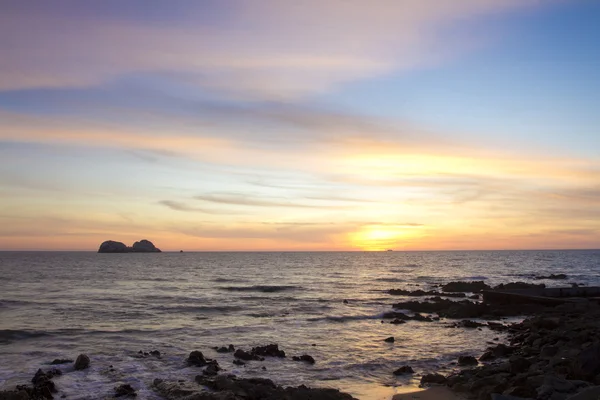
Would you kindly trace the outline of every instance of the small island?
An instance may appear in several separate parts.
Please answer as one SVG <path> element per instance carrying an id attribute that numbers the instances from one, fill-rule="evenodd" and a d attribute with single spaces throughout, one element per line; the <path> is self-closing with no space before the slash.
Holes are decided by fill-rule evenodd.
<path id="1" fill-rule="evenodd" d="M 110 240 L 103 242 L 98 249 L 98 253 L 154 253 L 161 252 L 160 248 L 155 247 L 153 243 L 148 240 L 144 239 L 143 240 L 137 241 L 130 247 L 121 242 Z"/>

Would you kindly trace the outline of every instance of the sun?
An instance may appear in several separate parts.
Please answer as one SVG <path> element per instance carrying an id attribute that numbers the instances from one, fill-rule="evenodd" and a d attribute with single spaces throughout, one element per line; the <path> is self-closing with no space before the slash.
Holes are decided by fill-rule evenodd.
<path id="1" fill-rule="evenodd" d="M 403 241 L 413 236 L 411 230 L 406 227 L 396 226 L 368 225 L 370 226 L 364 226 L 360 231 L 351 233 L 349 238 L 352 245 L 366 251 L 381 251 L 396 248 L 400 246 L 403 247 Z"/>

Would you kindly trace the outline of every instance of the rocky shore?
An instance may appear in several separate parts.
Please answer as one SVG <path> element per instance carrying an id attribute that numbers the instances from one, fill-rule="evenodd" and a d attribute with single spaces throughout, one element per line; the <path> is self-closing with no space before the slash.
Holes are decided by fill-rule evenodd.
<path id="1" fill-rule="evenodd" d="M 495 338 L 484 352 L 460 355 L 455 361 L 452 374 L 441 374 L 436 370 L 426 371 L 419 378 L 422 386 L 445 387 L 465 398 L 481 400 L 596 400 L 600 398 L 600 307 L 595 299 L 587 299 L 555 305 L 530 303 L 510 304 L 496 304 L 483 301 L 480 291 L 511 288 L 540 288 L 538 283 L 511 282 L 492 288 L 480 281 L 474 282 L 450 282 L 436 289 L 411 291 L 403 289 L 388 290 L 389 295 L 406 297 L 390 305 L 392 309 L 384 314 L 381 322 L 395 324 L 437 323 L 441 329 L 486 329 L 502 332 L 507 341 Z M 268 378 L 268 371 L 263 377 L 243 378 L 228 371 L 231 366 L 243 366 L 248 363 L 261 363 L 268 358 L 293 363 L 308 368 L 319 361 L 306 353 L 288 354 L 276 344 L 243 348 L 230 344 L 207 349 L 192 350 L 181 362 L 181 367 L 193 370 L 193 376 L 186 379 L 166 379 L 159 374 L 153 381 L 146 382 L 145 390 L 150 390 L 167 400 L 243 400 L 275 399 L 292 400 L 352 400 L 353 396 L 335 389 L 311 388 L 305 386 L 283 387 Z M 95 362 L 93 358 L 81 353 L 75 360 L 66 358 L 46 361 L 29 382 L 18 385 L 12 390 L 0 392 L 0 400 L 31 400 L 61 398 L 66 396 L 60 389 L 60 378 L 73 372 L 87 369 Z M 111 393 L 93 393 L 91 398 L 110 398 L 135 397 L 140 388 L 121 381 Z M 415 376 L 415 369 L 403 361 L 388 372 L 391 376 Z M 230 367 L 207 356 L 212 351 L 227 356 L 231 362 Z M 135 357 L 160 359 L 163 355 L 157 350 L 147 352 L 141 351 Z M 381 342 L 395 343 L 394 337 L 382 337 Z M 508 323 L 506 317 L 518 317 L 518 323 Z M 114 371 L 112 365 L 102 365 L 102 370 Z"/>

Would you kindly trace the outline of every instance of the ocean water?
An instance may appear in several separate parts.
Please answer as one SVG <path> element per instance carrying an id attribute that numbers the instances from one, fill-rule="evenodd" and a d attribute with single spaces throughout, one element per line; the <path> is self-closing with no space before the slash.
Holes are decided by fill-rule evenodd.
<path id="1" fill-rule="evenodd" d="M 80 353 L 87 353 L 92 360 L 90 369 L 68 373 L 55 379 L 60 394 L 70 399 L 91 399 L 109 397 L 116 385 L 128 382 L 138 390 L 138 399 L 160 399 L 149 387 L 155 378 L 192 380 L 201 371 L 183 362 L 191 350 L 200 350 L 228 372 L 245 377 L 267 377 L 280 384 L 339 388 L 363 400 L 390 399 L 393 394 L 416 386 L 421 373 L 458 369 L 454 362 L 460 354 L 479 355 L 493 338 L 504 339 L 501 333 L 485 330 L 448 328 L 451 321 L 427 322 L 410 321 L 403 325 L 381 324 L 382 313 L 392 310 L 392 304 L 404 298 L 386 294 L 390 288 L 424 289 L 453 280 L 484 280 L 491 285 L 513 281 L 533 281 L 534 276 L 565 272 L 570 278 L 565 281 L 541 281 L 552 287 L 573 282 L 589 285 L 600 285 L 600 251 L 581 251 L 370 252 L 97 254 L 84 252 L 0 252 L 0 391 L 29 381 L 37 369 L 57 358 L 74 358 Z M 231 344 L 244 349 L 276 342 L 289 357 L 248 362 L 246 366 L 234 366 L 232 354 L 217 354 L 211 347 Z M 408 363 L 416 372 L 413 377 L 395 377 L 391 371 Z M 291 361 L 291 355 L 311 354 L 317 362 L 313 365 Z M 160 350 L 162 358 L 138 356 L 139 351 Z M 397 339 L 393 344 L 382 341 L 391 335 Z"/>

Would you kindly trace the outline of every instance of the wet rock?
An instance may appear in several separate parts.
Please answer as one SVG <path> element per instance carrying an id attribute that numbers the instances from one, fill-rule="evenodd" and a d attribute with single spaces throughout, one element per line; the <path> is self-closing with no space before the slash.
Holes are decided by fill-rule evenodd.
<path id="1" fill-rule="evenodd" d="M 187 359 L 187 363 L 194 366 L 203 366 L 207 365 L 208 361 L 205 358 L 202 352 L 198 351 L 192 351 L 189 355 Z"/>
<path id="2" fill-rule="evenodd" d="M 293 361 L 302 361 L 307 362 L 311 364 L 314 364 L 315 362 L 314 358 L 312 356 L 305 354 L 300 356 L 295 356 L 293 357 Z"/>
<path id="3" fill-rule="evenodd" d="M 279 349 L 277 344 L 270 344 L 265 346 L 259 346 L 252 348 L 251 353 L 258 356 L 266 356 L 283 358 L 286 356 L 284 351 Z"/>
<path id="4" fill-rule="evenodd" d="M 446 284 L 442 286 L 442 292 L 479 292 L 483 290 L 487 290 L 491 288 L 482 281 L 464 281 L 466 282 L 458 281 L 454 281 Z"/>
<path id="5" fill-rule="evenodd" d="M 426 291 L 420 289 L 413 291 L 401 289 L 390 289 L 387 293 L 391 295 L 397 295 L 413 297 L 434 296 L 459 297 L 466 297 L 465 293 L 455 292 L 450 292 L 444 293 L 432 290 Z"/>
<path id="6" fill-rule="evenodd" d="M 389 337 L 384 340 L 384 341 L 388 343 L 394 343 L 395 339 L 394 337 Z"/>
<path id="7" fill-rule="evenodd" d="M 238 359 L 234 359 L 233 362 L 233 364 L 240 366 L 244 366 L 246 363 Z"/>
<path id="8" fill-rule="evenodd" d="M 399 319 L 395 319 L 391 321 L 390 320 L 390 324 L 405 324 L 406 322 L 405 320 Z"/>
<path id="9" fill-rule="evenodd" d="M 0 400 L 30 400 L 29 394 L 24 390 L 19 390 L 15 391 L 0 391 Z"/>
<path id="10" fill-rule="evenodd" d="M 90 364 L 90 359 L 87 355 L 83 354 L 80 354 L 77 358 L 74 364 L 74 369 L 77 370 L 82 370 L 88 368 Z"/>
<path id="11" fill-rule="evenodd" d="M 115 397 L 133 397 L 137 396 L 137 394 L 134 388 L 129 384 L 124 384 L 117 387 L 115 387 Z"/>
<path id="12" fill-rule="evenodd" d="M 235 352 L 235 347 L 231 344 L 227 347 L 224 346 L 220 347 L 215 347 L 214 349 L 219 353 L 224 353 Z"/>
<path id="13" fill-rule="evenodd" d="M 49 364 L 52 365 L 56 365 L 72 363 L 74 362 L 74 360 L 68 359 L 55 359 Z"/>
<path id="14" fill-rule="evenodd" d="M 411 366 L 405 365 L 404 365 L 393 372 L 394 375 L 399 376 L 399 375 L 412 374 L 414 373 L 414 371 Z"/>
<path id="15" fill-rule="evenodd" d="M 150 355 L 155 357 L 157 358 L 161 358 L 161 354 L 160 351 L 156 350 L 153 350 L 149 352 Z"/>
<path id="16" fill-rule="evenodd" d="M 495 290 L 502 290 L 523 289 L 542 289 L 546 287 L 546 285 L 544 284 L 535 284 L 523 282 L 509 282 L 511 283 L 502 284 L 498 285 L 493 288 Z"/>
<path id="17" fill-rule="evenodd" d="M 487 326 L 487 324 L 481 323 L 475 321 L 469 320 L 463 320 L 455 324 L 456 327 L 469 328 L 476 328 L 484 326 Z"/>
<path id="18" fill-rule="evenodd" d="M 234 357 L 243 360 L 248 361 L 255 360 L 260 361 L 264 361 L 264 358 L 261 357 L 251 352 L 249 352 L 239 349 L 237 349 L 234 353 Z"/>
<path id="19" fill-rule="evenodd" d="M 447 378 L 440 374 L 431 373 L 433 374 L 428 374 L 423 376 L 420 381 L 421 385 L 430 384 L 444 384 L 446 383 L 446 379 Z"/>
<path id="20" fill-rule="evenodd" d="M 216 361 L 213 361 L 207 366 L 203 372 L 204 375 L 211 376 L 217 375 L 218 373 L 221 369 Z"/>
<path id="21" fill-rule="evenodd" d="M 468 356 L 459 356 L 458 361 L 458 365 L 462 366 L 466 366 L 477 365 L 478 363 L 477 359 L 475 357 L 467 355 Z"/>
<path id="22" fill-rule="evenodd" d="M 256 400 L 260 399 L 271 400 L 301 400 L 305 399 L 324 400 L 354 400 L 352 396 L 335 389 L 319 389 L 309 388 L 303 385 L 296 387 L 290 387 L 284 388 L 277 385 L 271 380 L 262 378 L 247 378 L 243 379 L 232 376 L 219 375 L 214 377 L 207 377 L 198 375 L 195 379 L 198 384 L 205 386 L 212 390 L 212 393 L 204 393 L 204 395 L 209 397 L 193 397 L 194 399 L 203 400 L 229 400 L 240 399 Z"/>

